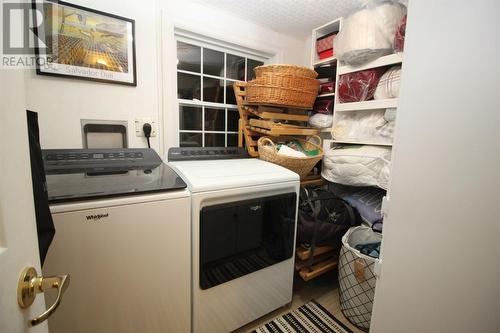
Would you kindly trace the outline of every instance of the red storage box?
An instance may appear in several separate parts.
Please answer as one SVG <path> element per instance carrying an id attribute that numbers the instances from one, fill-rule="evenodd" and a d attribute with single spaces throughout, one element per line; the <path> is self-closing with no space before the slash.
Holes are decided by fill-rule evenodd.
<path id="1" fill-rule="evenodd" d="M 333 45 L 333 41 L 336 36 L 336 33 L 332 33 L 317 39 L 316 44 L 316 50 L 320 59 L 325 59 L 333 56 L 334 54 Z"/>

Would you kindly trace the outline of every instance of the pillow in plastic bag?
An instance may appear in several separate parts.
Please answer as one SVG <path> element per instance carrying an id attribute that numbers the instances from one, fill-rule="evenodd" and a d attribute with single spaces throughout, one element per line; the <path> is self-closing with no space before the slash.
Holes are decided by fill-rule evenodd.
<path id="1" fill-rule="evenodd" d="M 331 182 L 345 185 L 358 186 L 376 186 L 386 190 L 389 182 L 391 151 L 391 147 L 367 146 L 360 146 L 343 146 L 335 147 L 325 152 L 321 176 Z"/>
<path id="2" fill-rule="evenodd" d="M 309 118 L 309 124 L 314 127 L 322 129 L 331 127 L 332 125 L 333 119 L 333 115 L 329 114 L 316 113 Z"/>
<path id="3" fill-rule="evenodd" d="M 372 0 L 365 5 L 362 9 L 350 15 L 343 20 L 341 29 L 334 41 L 334 47 L 337 58 L 341 61 L 350 65 L 356 66 L 376 59 L 381 56 L 393 53 L 394 45 L 394 37 L 399 24 L 406 13 L 406 7 L 399 3 L 391 1 L 380 2 Z"/>

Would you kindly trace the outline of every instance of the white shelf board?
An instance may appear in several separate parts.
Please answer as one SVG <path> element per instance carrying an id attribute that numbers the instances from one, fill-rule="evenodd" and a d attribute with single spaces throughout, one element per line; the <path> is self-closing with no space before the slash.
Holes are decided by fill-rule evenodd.
<path id="1" fill-rule="evenodd" d="M 335 94 L 333 91 L 332 93 L 328 93 L 320 94 L 316 97 L 319 98 L 335 96 Z"/>
<path id="2" fill-rule="evenodd" d="M 321 60 L 314 62 L 313 65 L 314 67 L 322 65 L 331 63 L 337 60 L 335 56 L 334 56 Z"/>
<path id="3" fill-rule="evenodd" d="M 384 146 L 391 147 L 392 145 L 392 143 L 380 143 L 368 141 L 364 141 L 348 140 L 332 140 L 333 143 L 340 144 L 352 144 L 365 145 L 369 145 Z"/>
<path id="4" fill-rule="evenodd" d="M 360 102 L 344 103 L 336 103 L 334 107 L 334 112 L 351 111 L 366 110 L 381 109 L 392 108 L 396 108 L 398 103 L 398 98 L 392 98 L 394 99 L 372 100 Z"/>
<path id="5" fill-rule="evenodd" d="M 380 57 L 375 60 L 360 66 L 352 66 L 346 65 L 338 67 L 338 71 L 339 75 L 341 75 L 353 72 L 379 67 L 397 64 L 402 63 L 403 59 L 403 52 L 392 54 Z"/>
<path id="6" fill-rule="evenodd" d="M 338 18 L 314 29 L 313 30 L 314 33 L 318 36 L 324 35 L 333 32 L 338 31 L 340 30 L 341 18 Z"/>

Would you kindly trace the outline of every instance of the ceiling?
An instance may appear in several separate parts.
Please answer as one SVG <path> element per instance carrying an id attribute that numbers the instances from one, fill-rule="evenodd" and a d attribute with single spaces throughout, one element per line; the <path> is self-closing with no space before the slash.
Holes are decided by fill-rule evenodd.
<path id="1" fill-rule="evenodd" d="M 242 18 L 270 28 L 276 31 L 299 38 L 304 38 L 310 35 L 312 29 L 337 18 L 348 14 L 355 9 L 360 7 L 366 0 L 193 0 L 204 5 L 225 11 Z"/>

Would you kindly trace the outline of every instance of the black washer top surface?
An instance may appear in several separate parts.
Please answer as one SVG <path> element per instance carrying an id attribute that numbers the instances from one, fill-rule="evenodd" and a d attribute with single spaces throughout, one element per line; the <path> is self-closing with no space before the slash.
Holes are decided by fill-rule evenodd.
<path id="1" fill-rule="evenodd" d="M 170 191 L 186 188 L 186 184 L 174 170 L 162 162 L 161 159 L 153 149 L 53 149 L 42 151 L 46 176 L 49 199 L 49 203 L 55 203 L 88 200 L 121 196 Z"/>

